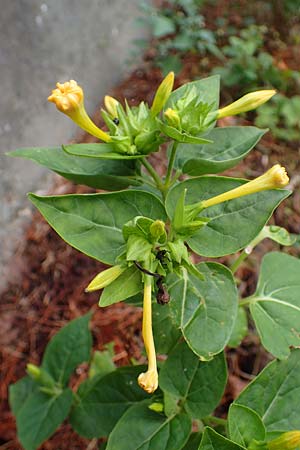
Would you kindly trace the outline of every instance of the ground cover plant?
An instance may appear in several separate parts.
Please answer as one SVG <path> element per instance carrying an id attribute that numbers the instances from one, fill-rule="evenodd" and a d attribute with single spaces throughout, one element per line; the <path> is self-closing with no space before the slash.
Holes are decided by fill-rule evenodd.
<path id="1" fill-rule="evenodd" d="M 102 115 L 110 132 L 104 132 L 93 123 L 84 109 L 82 89 L 73 81 L 58 85 L 48 99 L 84 129 L 105 142 L 101 144 L 74 144 L 52 149 L 20 149 L 11 154 L 33 160 L 74 181 L 113 192 L 81 195 L 41 196 L 30 194 L 30 198 L 50 224 L 65 241 L 87 255 L 111 266 L 94 277 L 86 288 L 88 292 L 102 289 L 99 306 L 105 307 L 122 300 L 143 307 L 143 332 L 148 368 L 136 364 L 116 369 L 112 363 L 108 352 L 91 354 L 91 337 L 88 327 L 89 314 L 71 322 L 49 342 L 40 367 L 28 363 L 28 375 L 10 387 L 10 402 L 17 421 L 19 437 L 25 449 L 35 449 L 54 432 L 58 425 L 68 416 L 72 426 L 79 434 L 89 438 L 107 436 L 106 449 L 244 449 L 296 449 L 300 443 L 298 394 L 300 387 L 298 377 L 299 346 L 299 259 L 277 252 L 267 253 L 262 262 L 257 287 L 254 295 L 239 300 L 234 274 L 240 264 L 261 240 L 269 238 L 288 246 L 294 241 L 284 228 L 266 225 L 272 212 L 291 192 L 285 188 L 289 181 L 285 169 L 277 164 L 252 181 L 214 175 L 236 165 L 249 153 L 266 131 L 251 126 L 216 128 L 216 120 L 258 107 L 274 95 L 274 91 L 263 90 L 252 93 L 223 108 L 219 108 L 219 78 L 215 76 L 192 82 L 172 91 L 174 75 L 170 73 L 160 85 L 150 108 L 145 102 L 132 108 L 107 95 Z M 227 421 L 212 415 L 222 396 L 227 378 L 224 347 L 238 345 L 247 332 L 247 310 L 251 315 L 263 346 L 276 358 L 239 396 L 230 408 Z M 68 388 L 69 378 L 79 363 L 92 360 L 88 378 L 75 392 Z M 161 178 L 149 160 L 151 153 L 160 151 L 161 144 L 168 145 L 166 174 Z M 211 259 L 241 252 L 230 269 Z M 200 263 L 194 265 L 192 252 L 203 257 Z M 158 375 L 156 352 L 167 357 L 160 358 Z"/>

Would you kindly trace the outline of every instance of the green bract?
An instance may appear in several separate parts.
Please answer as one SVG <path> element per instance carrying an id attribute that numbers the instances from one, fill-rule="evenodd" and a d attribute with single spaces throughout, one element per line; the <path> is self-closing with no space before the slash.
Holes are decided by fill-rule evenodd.
<path id="1" fill-rule="evenodd" d="M 10 387 L 10 405 L 16 418 L 19 438 L 25 450 L 36 450 L 67 417 L 76 432 L 88 439 L 105 437 L 107 450 L 267 450 L 269 441 L 282 435 L 300 429 L 300 350 L 291 348 L 300 346 L 300 259 L 276 251 L 263 257 L 255 294 L 240 300 L 234 272 L 260 241 L 268 237 L 280 245 L 292 245 L 295 239 L 284 228 L 267 224 L 274 210 L 291 192 L 285 188 L 289 180 L 285 170 L 277 164 L 263 175 L 247 184 L 248 180 L 214 175 L 238 164 L 267 132 L 251 126 L 215 128 L 219 105 L 219 78 L 215 76 L 189 83 L 171 93 L 174 77 L 172 72 L 160 85 L 151 107 L 143 102 L 136 107 L 122 106 L 117 100 L 107 96 L 102 114 L 110 132 L 101 131 L 89 118 L 83 108 L 83 92 L 75 81 L 59 85 L 50 98 L 61 111 L 66 103 L 69 117 L 106 143 L 65 145 L 61 148 L 18 149 L 10 154 L 32 160 L 77 183 L 116 192 L 44 196 L 29 194 L 29 198 L 56 232 L 70 245 L 89 256 L 110 266 L 91 280 L 85 291 L 100 290 L 99 307 L 107 307 L 122 300 L 143 309 L 142 332 L 149 366 L 133 365 L 117 368 L 113 360 L 113 343 L 107 351 L 91 353 L 92 340 L 88 325 L 89 315 L 74 320 L 57 333 L 48 344 L 40 368 L 29 362 L 26 376 Z M 226 347 L 236 348 L 247 334 L 250 314 L 263 347 L 281 361 L 274 361 L 242 392 L 229 409 L 228 420 L 212 415 L 221 401 L 227 380 Z M 149 153 L 160 151 L 160 143 L 169 143 L 166 174 L 161 177 L 148 158 Z M 88 377 L 74 393 L 68 386 L 70 378 L 80 363 L 89 363 Z M 231 267 L 204 258 L 215 258 L 241 251 Z M 200 263 L 194 264 L 192 251 L 203 257 Z M 162 355 L 157 364 L 156 352 Z"/>

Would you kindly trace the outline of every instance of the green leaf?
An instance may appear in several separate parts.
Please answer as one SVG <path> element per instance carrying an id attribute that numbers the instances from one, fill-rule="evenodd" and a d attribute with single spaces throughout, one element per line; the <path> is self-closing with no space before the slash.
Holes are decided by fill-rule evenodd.
<path id="1" fill-rule="evenodd" d="M 196 89 L 198 95 L 200 100 L 205 103 L 212 105 L 212 110 L 218 109 L 219 103 L 220 79 L 219 75 L 215 75 L 199 80 L 193 81 L 182 86 L 172 92 L 169 98 L 165 107 L 165 111 L 168 107 L 172 107 L 181 97 L 185 97 L 187 91 L 192 88 Z"/>
<path id="2" fill-rule="evenodd" d="M 34 392 L 38 387 L 36 383 L 27 375 L 19 380 L 15 383 L 9 386 L 9 401 L 10 407 L 15 417 L 23 405 L 32 392 Z"/>
<path id="3" fill-rule="evenodd" d="M 249 195 L 225 202 L 208 208 L 201 213 L 201 217 L 210 218 L 209 222 L 187 239 L 188 244 L 192 250 L 201 255 L 209 257 L 218 257 L 237 252 L 246 246 L 255 238 L 266 223 L 279 203 L 289 195 L 290 191 L 286 190 L 276 189 Z M 186 199 L 186 204 L 193 204 L 215 196 L 244 184 L 245 180 L 226 177 L 204 176 L 182 182 L 175 186 L 169 193 L 166 200 L 166 208 L 170 219 L 173 219 L 177 202 L 181 195 L 183 190 L 187 188 Z"/>
<path id="4" fill-rule="evenodd" d="M 122 228 L 124 224 L 138 215 L 143 215 L 155 219 L 166 220 L 164 208 L 159 199 L 150 193 L 140 191 L 131 190 L 116 193 L 54 196 L 41 197 L 33 194 L 29 194 L 30 199 L 53 228 L 66 242 L 87 255 L 108 264 L 113 265 L 116 259 L 125 249 L 125 242 L 122 233 Z"/>
<path id="5" fill-rule="evenodd" d="M 85 143 L 83 144 L 72 144 L 63 146 L 63 150 L 68 154 L 75 156 L 90 158 L 106 159 L 115 160 L 131 160 L 141 158 L 145 156 L 141 154 L 133 155 L 129 155 L 115 152 L 114 149 L 115 148 L 113 144 Z"/>
<path id="6" fill-rule="evenodd" d="M 160 122 L 160 128 L 161 130 L 165 135 L 170 137 L 176 141 L 180 143 L 193 144 L 209 144 L 213 141 L 206 139 L 206 137 L 196 136 L 190 134 L 186 132 L 180 131 L 174 127 L 166 124 L 167 123 Z"/>
<path id="7" fill-rule="evenodd" d="M 99 306 L 105 307 L 110 305 L 124 300 L 137 294 L 143 290 L 143 284 L 142 282 L 141 271 L 134 266 L 131 266 L 124 271 L 116 280 L 106 287 L 104 289 L 100 297 Z"/>
<path id="8" fill-rule="evenodd" d="M 221 435 L 216 432 L 212 429 L 208 427 L 206 427 L 204 432 L 203 435 L 199 449 L 200 450 L 243 450 L 244 448 Z"/>
<path id="9" fill-rule="evenodd" d="M 31 394 L 18 412 L 17 417 L 17 425 L 18 437 L 25 450 L 34 450 L 38 448 L 42 442 L 51 436 L 68 415 L 72 401 L 72 391 L 67 387 L 60 395 L 54 396 L 50 396 L 44 393 L 37 391 Z"/>
<path id="10" fill-rule="evenodd" d="M 204 281 L 183 269 L 183 276 L 178 278 L 175 274 L 168 279 L 169 290 L 171 297 L 170 308 L 173 314 L 174 319 L 181 329 L 184 337 L 190 347 L 203 361 L 212 359 L 214 355 L 220 353 L 226 345 L 231 335 L 237 312 L 238 302 L 236 286 L 234 282 L 232 274 L 230 270 L 220 264 L 210 263 L 201 263 L 197 265 L 199 272 L 203 274 L 205 278 Z"/>
<path id="11" fill-rule="evenodd" d="M 251 150 L 266 132 L 268 130 L 263 130 L 250 126 L 244 127 L 232 127 L 216 128 L 204 137 L 214 142 L 210 144 L 200 145 L 182 145 L 178 148 L 176 156 L 175 167 L 192 176 L 197 176 L 212 173 L 218 173 L 223 171 L 238 164 Z"/>
<path id="12" fill-rule="evenodd" d="M 278 358 L 282 359 L 287 357 L 290 352 L 289 346 L 300 346 L 300 260 L 292 256 L 283 253 L 273 252 L 268 254 L 263 258 L 257 288 L 255 294 L 249 299 L 250 305 L 250 310 L 263 345 L 268 351 Z"/>
<path id="13" fill-rule="evenodd" d="M 262 419 L 268 433 L 274 431 L 281 430 L 281 432 L 300 429 L 300 379 L 299 375 L 300 371 L 300 349 L 292 350 L 288 359 L 280 361 L 273 361 L 246 387 L 235 401 L 235 403 L 246 406 L 254 410 Z"/>
<path id="14" fill-rule="evenodd" d="M 124 414 L 115 427 L 109 437 L 108 441 L 107 450 L 181 450 L 190 435 L 191 427 L 191 421 L 188 415 L 183 413 L 167 418 L 163 415 L 152 411 L 148 408 L 149 402 L 145 402 L 141 404 L 133 406 Z"/>
<path id="15" fill-rule="evenodd" d="M 248 332 L 248 323 L 247 314 L 244 308 L 243 307 L 239 307 L 238 309 L 238 313 L 236 319 L 233 330 L 227 345 L 234 348 L 239 346 L 241 342 L 247 334 Z"/>
<path id="16" fill-rule="evenodd" d="M 138 386 L 137 379 L 138 375 L 145 369 L 144 366 L 133 366 L 131 367 L 122 367 L 103 377 L 99 376 L 83 382 L 80 386 L 77 393 L 78 401 L 71 411 L 70 420 L 72 426 L 77 433 L 87 438 L 106 436 L 111 432 L 117 422 L 127 409 L 133 405 L 149 397 L 147 393 Z"/>
<path id="17" fill-rule="evenodd" d="M 261 419 L 257 413 L 248 407 L 233 403 L 230 407 L 228 417 L 228 425 L 229 435 L 230 439 L 239 444 L 247 448 L 254 439 L 258 441 L 264 441 L 266 432 L 264 425 Z"/>
<path id="18" fill-rule="evenodd" d="M 291 235 L 285 228 L 273 225 L 269 226 L 264 227 L 263 231 L 262 231 L 265 238 L 269 238 L 278 243 L 281 245 L 288 246 L 292 245 L 296 242 L 297 238 L 296 235 Z"/>
<path id="19" fill-rule="evenodd" d="M 224 354 L 219 355 L 209 362 L 201 362 L 185 342 L 179 342 L 169 355 L 159 374 L 159 385 L 162 390 L 167 392 L 177 399 L 192 419 L 200 419 L 212 413 L 218 404 L 223 394 L 227 379 L 227 372 Z"/>
<path id="20" fill-rule="evenodd" d="M 183 450 L 198 450 L 202 437 L 202 433 L 196 432 L 198 433 L 194 432 L 196 433 L 192 433 L 188 441 L 184 447 L 183 446 Z"/>
<path id="21" fill-rule="evenodd" d="M 170 18 L 166 17 L 162 15 L 155 15 L 151 17 L 151 21 L 153 33 L 154 37 L 158 38 L 170 34 L 174 33 L 176 31 L 176 27 L 174 21 Z"/>
<path id="22" fill-rule="evenodd" d="M 19 149 L 12 152 L 8 153 L 9 156 L 20 157 L 31 160 L 43 166 L 76 183 L 85 185 L 100 189 L 113 190 L 124 189 L 130 185 L 139 184 L 134 179 L 136 172 L 135 161 L 115 160 L 97 160 L 89 158 L 77 157 L 69 155 L 58 146 L 53 148 L 29 148 Z"/>
<path id="23" fill-rule="evenodd" d="M 157 353 L 164 354 L 168 354 L 178 341 L 182 335 L 179 327 L 175 324 L 173 320 L 170 312 L 170 308 L 169 304 L 161 305 L 153 302 L 152 307 L 153 310 L 152 315 L 152 323 L 155 346 Z"/>
<path id="24" fill-rule="evenodd" d="M 63 386 L 67 384 L 72 373 L 79 364 L 90 359 L 92 340 L 91 334 L 88 328 L 88 324 L 90 319 L 90 313 L 71 321 L 58 332 L 51 340 L 48 344 L 45 351 L 42 363 L 42 368 L 49 372 L 56 382 Z"/>
<path id="25" fill-rule="evenodd" d="M 109 350 L 98 351 L 96 350 L 93 354 L 89 370 L 89 378 L 92 378 L 96 376 L 103 376 L 114 371 L 116 367 L 113 361 L 114 350 L 114 342 L 105 345 Z"/>

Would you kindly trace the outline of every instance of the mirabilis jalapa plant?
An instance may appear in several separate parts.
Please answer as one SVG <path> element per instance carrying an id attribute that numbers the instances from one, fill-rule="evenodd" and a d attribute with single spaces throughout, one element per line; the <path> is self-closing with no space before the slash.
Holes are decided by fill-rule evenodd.
<path id="1" fill-rule="evenodd" d="M 300 352 L 296 347 L 300 345 L 300 261 L 292 256 L 277 252 L 267 254 L 262 261 L 256 292 L 250 297 L 239 300 L 234 275 L 240 264 L 261 240 L 269 238 L 283 245 L 292 245 L 293 239 L 284 228 L 266 225 L 273 211 L 291 192 L 285 189 L 289 179 L 284 168 L 277 164 L 253 181 L 214 175 L 236 165 L 245 157 L 267 131 L 250 126 L 215 128 L 217 119 L 255 109 L 275 95 L 273 90 L 262 90 L 248 94 L 226 107 L 219 109 L 219 78 L 215 76 L 189 83 L 173 91 L 174 74 L 170 73 L 159 86 L 151 107 L 143 102 L 137 107 L 122 106 L 116 99 L 106 95 L 102 113 L 108 132 L 97 127 L 85 112 L 83 90 L 74 80 L 58 85 L 48 99 L 81 127 L 105 143 L 64 145 L 60 148 L 31 148 L 16 150 L 11 155 L 33 160 L 78 183 L 114 192 L 78 195 L 40 196 L 29 194 L 30 199 L 60 236 L 78 250 L 110 266 L 91 281 L 85 291 L 102 290 L 99 305 L 104 307 L 123 300 L 143 308 L 142 331 L 149 367 L 135 365 L 115 369 L 107 351 L 94 353 L 88 379 L 73 393 L 67 386 L 70 376 L 79 363 L 90 360 L 91 336 L 88 327 L 89 315 L 72 321 L 49 342 L 40 368 L 28 363 L 28 375 L 10 387 L 10 402 L 17 421 L 19 439 L 26 450 L 36 449 L 68 415 L 75 431 L 87 438 L 107 437 L 106 450 L 178 450 L 182 449 L 219 450 L 291 450 L 300 447 Z M 227 421 L 211 415 L 221 399 L 227 380 L 224 346 L 236 347 L 247 333 L 247 309 L 251 315 L 262 344 L 275 358 L 238 397 L 230 407 Z M 169 143 L 167 173 L 161 178 L 147 157 L 159 150 L 162 143 Z M 241 251 L 230 268 L 210 260 Z M 195 265 L 190 258 L 191 251 L 207 259 Z M 156 352 L 169 357 L 160 358 L 158 375 Z"/>

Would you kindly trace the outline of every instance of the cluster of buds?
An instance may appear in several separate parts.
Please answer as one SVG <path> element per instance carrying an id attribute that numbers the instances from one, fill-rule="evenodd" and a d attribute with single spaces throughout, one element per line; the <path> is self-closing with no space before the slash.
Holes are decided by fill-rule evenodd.
<path id="1" fill-rule="evenodd" d="M 167 104 L 173 88 L 174 80 L 174 73 L 170 72 L 161 83 L 157 90 L 151 108 L 143 101 L 136 107 L 129 107 L 125 100 L 125 108 L 113 97 L 105 96 L 104 103 L 106 108 L 102 110 L 102 116 L 108 128 L 109 132 L 102 131 L 89 117 L 84 106 L 84 92 L 74 79 L 64 83 L 57 83 L 56 87 L 48 98 L 49 101 L 55 103 L 58 110 L 70 117 L 75 123 L 90 134 L 107 143 L 111 143 L 116 152 L 127 155 L 133 155 L 138 154 L 145 155 L 158 150 L 162 142 L 169 138 L 179 142 L 204 144 L 212 142 L 203 137 L 211 123 L 220 118 L 245 112 L 256 108 L 266 102 L 275 94 L 275 90 L 262 90 L 248 94 L 229 105 L 216 111 L 210 111 L 213 107 L 200 98 L 195 87 L 188 87 L 179 99 L 165 110 L 163 114 L 164 121 L 157 117 Z"/>

